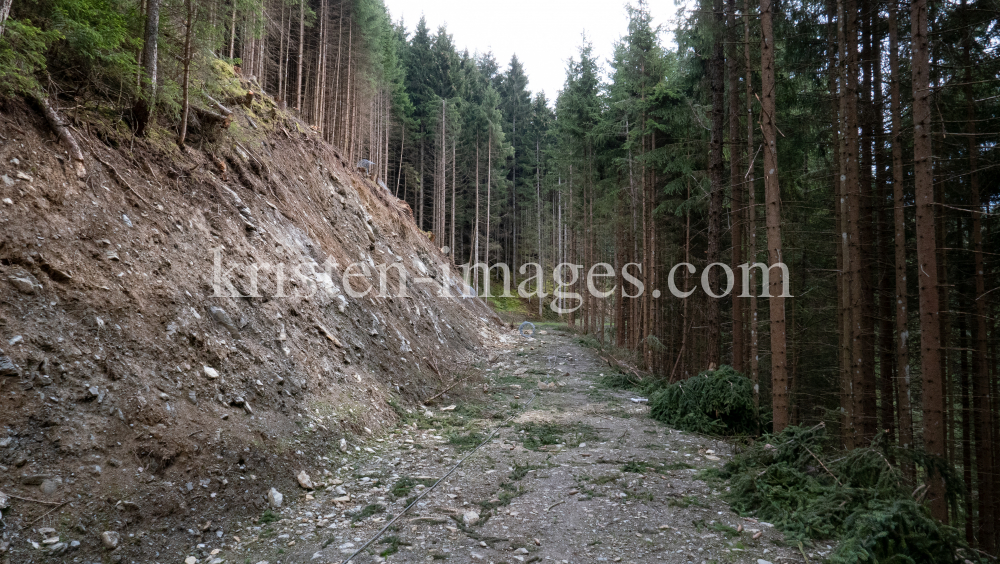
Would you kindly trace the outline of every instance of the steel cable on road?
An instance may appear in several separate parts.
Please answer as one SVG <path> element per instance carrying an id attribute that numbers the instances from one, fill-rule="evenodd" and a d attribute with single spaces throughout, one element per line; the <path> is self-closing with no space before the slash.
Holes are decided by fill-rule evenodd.
<path id="1" fill-rule="evenodd" d="M 406 507 L 380 530 L 368 541 L 356 550 L 352 555 L 342 562 L 342 564 L 349 564 L 352 560 L 369 547 L 376 541 L 400 518 L 404 515 L 422 498 L 437 487 L 441 483 L 457 470 L 462 463 L 474 454 L 483 446 L 492 440 L 496 433 L 517 415 L 526 411 L 538 395 L 536 392 L 520 411 L 513 414 L 501 423 L 477 446 L 454 465 L 449 471 L 421 493 Z"/>

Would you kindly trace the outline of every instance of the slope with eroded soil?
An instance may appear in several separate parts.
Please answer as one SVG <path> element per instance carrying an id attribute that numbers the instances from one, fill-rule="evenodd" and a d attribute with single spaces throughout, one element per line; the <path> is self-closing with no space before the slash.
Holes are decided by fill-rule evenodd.
<path id="1" fill-rule="evenodd" d="M 183 153 L 166 139 L 134 139 L 106 116 L 82 103 L 65 111 L 85 155 L 86 176 L 79 180 L 62 147 L 38 110 L 17 99 L 0 102 L 0 455 L 0 491 L 7 496 L 0 534 L 0 562 L 21 564 L 55 558 L 136 562 L 176 562 L 191 542 L 230 538 L 233 530 L 266 510 L 270 488 L 291 493 L 301 470 L 317 475 L 325 457 L 351 449 L 399 419 L 392 404 L 413 404 L 445 386 L 444 374 L 461 374 L 482 352 L 483 342 L 496 342 L 497 318 L 478 300 L 440 299 L 443 286 L 455 293 L 461 285 L 449 260 L 416 227 L 406 204 L 354 172 L 348 161 L 315 132 L 276 107 L 272 99 L 260 96 L 236 112 L 230 129 L 192 141 Z M 349 296 L 341 284 L 350 264 L 367 263 L 373 291 L 360 299 Z M 380 298 L 376 267 L 398 265 L 406 269 L 406 297 L 398 297 L 399 268 L 388 268 L 389 291 Z"/>

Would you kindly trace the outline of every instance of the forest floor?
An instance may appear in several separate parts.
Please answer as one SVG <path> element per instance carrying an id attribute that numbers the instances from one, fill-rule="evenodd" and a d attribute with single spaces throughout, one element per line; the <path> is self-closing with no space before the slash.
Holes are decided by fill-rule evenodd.
<path id="1" fill-rule="evenodd" d="M 700 470 L 721 466 L 732 454 L 730 445 L 710 438 L 670 429 L 648 417 L 648 406 L 631 401 L 632 395 L 603 387 L 599 382 L 608 365 L 578 337 L 550 328 L 536 338 L 507 346 L 485 370 L 486 401 L 431 407 L 428 411 L 405 414 L 400 425 L 350 457 L 331 462 L 325 491 L 300 492 L 296 500 L 286 494 L 284 507 L 263 517 L 233 537 L 192 548 L 192 562 L 337 563 L 350 558 L 419 494 L 468 455 L 460 466 L 397 521 L 380 538 L 351 559 L 354 563 L 439 561 L 495 563 L 536 562 L 778 563 L 806 561 L 798 549 L 785 546 L 781 533 L 768 524 L 734 514 L 720 497 L 721 482 L 709 483 L 698 478 Z M 496 429 L 496 434 L 478 450 L 473 450 Z"/>

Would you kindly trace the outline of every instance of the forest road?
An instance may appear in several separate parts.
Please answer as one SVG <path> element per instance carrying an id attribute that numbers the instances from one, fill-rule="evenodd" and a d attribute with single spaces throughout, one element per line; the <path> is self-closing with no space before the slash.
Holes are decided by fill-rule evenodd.
<path id="1" fill-rule="evenodd" d="M 353 563 L 391 562 L 556 563 L 638 562 L 687 564 L 806 562 L 798 548 L 784 546 L 781 533 L 768 524 L 737 516 L 720 497 L 722 482 L 710 484 L 696 478 L 701 469 L 723 465 L 732 451 L 723 441 L 670 429 L 648 417 L 648 404 L 632 402 L 634 395 L 601 386 L 601 375 L 609 373 L 608 364 L 580 338 L 551 329 L 534 340 L 523 340 L 501 354 L 483 376 L 490 392 L 486 404 L 435 404 L 432 417 L 416 412 L 380 442 L 373 438 L 355 458 L 337 460 L 338 469 L 326 477 L 326 489 L 301 496 L 280 511 L 282 520 L 255 525 L 233 561 L 254 563 L 340 563 L 360 549 L 415 497 L 472 452 L 456 471 L 421 499 L 374 542 L 351 559 Z M 497 428 L 496 434 L 478 450 L 470 452 Z"/>

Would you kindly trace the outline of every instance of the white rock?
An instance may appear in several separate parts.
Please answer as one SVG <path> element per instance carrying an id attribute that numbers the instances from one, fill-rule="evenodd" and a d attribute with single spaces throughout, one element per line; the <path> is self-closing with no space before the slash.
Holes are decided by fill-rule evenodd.
<path id="1" fill-rule="evenodd" d="M 771 562 L 763 559 L 757 559 L 757 564 L 772 564 Z"/>
<path id="2" fill-rule="evenodd" d="M 277 509 L 281 507 L 283 500 L 283 495 L 279 491 L 274 488 L 271 488 L 268 494 L 268 501 L 271 507 Z"/>
<path id="3" fill-rule="evenodd" d="M 346 453 L 348 449 L 347 448 L 347 444 L 346 439 L 342 438 L 341 438 L 339 447 L 341 451 Z"/>
<path id="4" fill-rule="evenodd" d="M 463 514 L 463 522 L 468 526 L 474 525 L 479 522 L 480 517 L 479 512 L 469 510 Z"/>
<path id="5" fill-rule="evenodd" d="M 189 556 L 184 560 L 185 564 L 196 564 L 197 562 L 197 558 L 193 556 Z"/>
<path id="6" fill-rule="evenodd" d="M 3 198 L 3 204 L 8 205 L 13 205 L 13 202 L 11 198 Z"/>
<path id="7" fill-rule="evenodd" d="M 208 366 L 204 366 L 204 372 L 206 376 L 210 379 L 216 379 L 220 376 L 217 370 L 213 368 Z"/>
<path id="8" fill-rule="evenodd" d="M 471 552 L 471 554 L 470 554 L 473 559 L 480 560 L 484 558 L 485 557 L 481 554 L 475 552 Z"/>
<path id="9" fill-rule="evenodd" d="M 22 273 L 8 277 L 9 281 L 21 292 L 27 294 L 33 294 L 38 290 L 42 289 L 42 285 L 30 274 Z"/>
<path id="10" fill-rule="evenodd" d="M 117 547 L 120 540 L 120 536 L 119 533 L 112 531 L 106 531 L 101 534 L 101 539 L 103 546 L 109 550 L 113 550 Z"/>
<path id="11" fill-rule="evenodd" d="M 315 489 L 314 485 L 311 480 L 309 475 L 303 470 L 297 476 L 297 480 L 300 486 L 304 489 L 310 490 Z"/>

